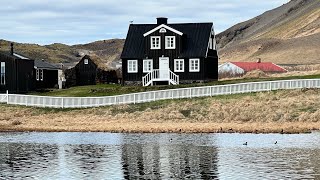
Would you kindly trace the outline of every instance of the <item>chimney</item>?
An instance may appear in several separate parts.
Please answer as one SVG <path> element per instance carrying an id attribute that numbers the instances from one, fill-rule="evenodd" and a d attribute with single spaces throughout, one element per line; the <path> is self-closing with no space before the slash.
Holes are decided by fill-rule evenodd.
<path id="1" fill-rule="evenodd" d="M 157 20 L 157 25 L 166 24 L 168 23 L 168 18 L 164 17 L 158 17 Z"/>
<path id="2" fill-rule="evenodd" d="M 11 43 L 11 52 L 10 52 L 12 56 L 14 53 L 14 43 Z"/>
<path id="3" fill-rule="evenodd" d="M 261 58 L 258 58 L 257 63 L 261 63 Z"/>

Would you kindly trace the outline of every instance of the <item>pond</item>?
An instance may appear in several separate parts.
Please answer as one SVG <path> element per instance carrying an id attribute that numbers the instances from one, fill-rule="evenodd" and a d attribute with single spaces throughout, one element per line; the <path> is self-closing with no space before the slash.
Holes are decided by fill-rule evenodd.
<path id="1" fill-rule="evenodd" d="M 0 133 L 0 179 L 320 179 L 320 132 L 315 132 L 310 134 L 285 135 L 277 134 L 123 134 L 101 133 Z M 246 141 L 248 145 L 243 145 Z"/>

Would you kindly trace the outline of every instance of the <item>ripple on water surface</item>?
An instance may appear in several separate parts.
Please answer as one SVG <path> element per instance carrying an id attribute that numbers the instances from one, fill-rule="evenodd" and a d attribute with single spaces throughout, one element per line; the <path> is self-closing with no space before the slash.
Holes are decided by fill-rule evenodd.
<path id="1" fill-rule="evenodd" d="M 119 179 L 135 179 L 139 178 L 146 179 L 320 179 L 320 133 L 315 132 L 311 134 L 292 135 L 266 134 L 257 135 L 253 134 L 122 134 L 100 133 L 0 133 L 0 179 Z M 242 145 L 248 141 L 248 145 Z"/>

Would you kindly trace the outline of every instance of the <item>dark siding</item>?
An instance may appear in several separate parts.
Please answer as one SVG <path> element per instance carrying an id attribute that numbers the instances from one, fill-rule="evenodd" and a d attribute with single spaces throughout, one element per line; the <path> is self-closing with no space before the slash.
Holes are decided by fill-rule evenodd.
<path id="1" fill-rule="evenodd" d="M 44 69 L 43 72 L 44 76 L 43 77 L 43 81 L 39 80 L 38 82 L 36 79 L 36 70 L 35 68 L 33 75 L 34 78 L 36 82 L 36 88 L 39 89 L 54 88 L 58 83 L 58 70 L 48 70 Z"/>
<path id="2" fill-rule="evenodd" d="M 97 66 L 90 58 L 91 57 L 86 56 L 75 66 L 76 74 L 76 79 L 77 85 L 94 85 L 96 84 Z M 84 64 L 84 60 L 87 59 L 88 59 L 88 64 Z"/>
<path id="3" fill-rule="evenodd" d="M 122 62 L 122 70 L 123 74 L 122 74 L 124 82 L 125 81 L 142 81 L 142 77 L 146 74 L 143 73 L 143 61 L 142 59 L 138 59 L 138 73 L 128 73 L 127 65 L 128 60 L 137 60 L 135 59 L 123 59 Z"/>
<path id="4" fill-rule="evenodd" d="M 208 57 L 205 59 L 206 63 L 206 74 L 205 76 L 210 80 L 218 80 L 218 58 L 217 51 L 213 50 L 208 49 L 210 50 L 208 52 Z"/>
<path id="5" fill-rule="evenodd" d="M 6 64 L 6 72 L 5 76 L 6 80 L 6 85 L 0 85 L 0 91 L 4 93 L 7 89 L 10 93 L 24 93 L 35 90 L 35 85 L 33 79 L 33 75 L 34 61 L 32 60 L 27 60 L 17 59 L 12 56 L 4 54 L 0 54 L 0 62 L 5 62 Z"/>

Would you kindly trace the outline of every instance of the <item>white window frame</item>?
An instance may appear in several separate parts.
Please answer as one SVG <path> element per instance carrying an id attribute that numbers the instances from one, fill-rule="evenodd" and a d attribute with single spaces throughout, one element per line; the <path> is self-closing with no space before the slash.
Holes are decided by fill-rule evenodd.
<path id="1" fill-rule="evenodd" d="M 176 37 L 174 36 L 166 36 L 165 39 L 165 48 L 168 49 L 175 49 L 176 47 Z M 171 45 L 171 41 L 173 40 L 173 42 Z"/>
<path id="2" fill-rule="evenodd" d="M 44 74 L 43 69 L 36 69 L 36 80 L 39 81 L 43 81 L 44 79 Z"/>
<path id="3" fill-rule="evenodd" d="M 184 59 L 174 59 L 174 72 L 184 72 L 185 66 Z M 182 63 L 182 69 L 179 69 L 179 68 Z M 177 62 L 179 65 L 180 66 L 177 66 Z"/>
<path id="4" fill-rule="evenodd" d="M 161 37 L 159 36 L 151 36 L 150 38 L 151 46 L 150 44 L 151 48 L 152 49 L 161 49 Z M 156 39 L 160 40 L 159 41 L 158 47 L 157 45 L 156 47 L 157 43 L 156 45 Z M 155 44 L 154 42 L 155 40 Z"/>
<path id="5" fill-rule="evenodd" d="M 189 62 L 189 72 L 200 72 L 200 59 L 193 58 L 195 59 L 190 59 Z M 199 64 L 198 65 L 196 69 L 195 63 Z"/>
<path id="6" fill-rule="evenodd" d="M 138 73 L 138 60 L 128 60 L 127 68 L 127 72 L 130 73 Z"/>
<path id="7" fill-rule="evenodd" d="M 36 80 L 39 81 L 39 75 L 40 77 L 39 69 L 36 69 Z"/>
<path id="8" fill-rule="evenodd" d="M 44 74 L 43 69 L 40 69 L 40 80 L 43 81 L 44 79 Z"/>
<path id="9" fill-rule="evenodd" d="M 84 59 L 84 64 L 87 65 L 89 64 L 89 60 L 88 59 Z"/>
<path id="10" fill-rule="evenodd" d="M 6 78 L 5 73 L 5 62 L 1 62 L 0 73 L 0 85 L 5 85 L 6 83 L 5 76 Z"/>
<path id="11" fill-rule="evenodd" d="M 143 61 L 143 73 L 148 73 L 152 72 L 153 68 L 153 59 L 146 59 L 144 60 Z M 149 66 L 150 64 L 151 68 L 149 70 Z"/>

